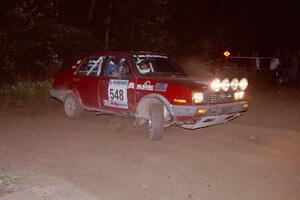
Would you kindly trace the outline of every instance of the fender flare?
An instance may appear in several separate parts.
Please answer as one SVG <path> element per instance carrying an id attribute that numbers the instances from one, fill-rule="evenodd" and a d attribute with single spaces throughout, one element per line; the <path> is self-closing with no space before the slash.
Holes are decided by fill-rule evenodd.
<path id="1" fill-rule="evenodd" d="M 64 103 L 66 96 L 67 98 L 67 95 L 71 93 L 75 94 L 78 98 L 79 101 L 81 105 L 83 105 L 80 94 L 79 94 L 78 90 L 74 89 L 66 89 L 65 92 L 63 99 L 62 99 Z"/>

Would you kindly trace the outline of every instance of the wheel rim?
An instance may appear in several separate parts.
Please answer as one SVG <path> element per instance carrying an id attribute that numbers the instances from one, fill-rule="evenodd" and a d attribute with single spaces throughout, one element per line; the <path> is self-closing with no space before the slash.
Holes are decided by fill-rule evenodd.
<path id="1" fill-rule="evenodd" d="M 151 138 L 152 136 L 153 131 L 152 122 L 152 117 L 151 115 L 148 121 L 148 127 L 150 135 Z"/>
<path id="2" fill-rule="evenodd" d="M 164 106 L 164 111 L 163 109 L 164 114 L 164 118 L 166 122 L 170 121 L 171 120 L 171 116 L 166 106 Z"/>
<path id="3" fill-rule="evenodd" d="M 75 98 L 69 97 L 65 100 L 65 110 L 67 115 L 70 116 L 74 114 L 75 112 L 76 107 L 76 103 L 74 99 Z"/>

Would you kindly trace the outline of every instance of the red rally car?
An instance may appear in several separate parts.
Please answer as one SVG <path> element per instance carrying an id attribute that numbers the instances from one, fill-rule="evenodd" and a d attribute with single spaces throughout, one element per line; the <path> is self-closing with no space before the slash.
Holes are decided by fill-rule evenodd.
<path id="1" fill-rule="evenodd" d="M 167 55 L 149 52 L 106 52 L 104 53 L 96 53 L 76 62 L 76 64 L 68 68 L 60 70 L 54 74 L 52 81 L 52 87 L 50 91 L 50 95 L 64 102 L 64 109 L 65 113 L 68 118 L 75 118 L 80 117 L 84 110 L 134 117 L 139 124 L 148 123 L 149 127 L 149 137 L 154 140 L 158 140 L 162 138 L 164 132 L 164 128 L 173 124 L 189 129 L 194 129 L 219 124 L 225 123 L 237 117 L 248 108 L 248 103 L 245 99 L 245 91 L 248 85 L 247 78 L 218 79 L 218 78 L 208 81 L 196 79 L 185 73 L 182 68 L 173 62 Z"/>

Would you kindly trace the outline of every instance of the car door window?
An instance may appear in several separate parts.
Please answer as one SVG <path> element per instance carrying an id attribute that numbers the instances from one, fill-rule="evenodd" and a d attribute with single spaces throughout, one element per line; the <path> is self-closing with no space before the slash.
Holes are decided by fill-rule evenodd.
<path id="1" fill-rule="evenodd" d="M 126 61 L 125 57 L 123 57 L 109 56 L 106 62 L 105 68 L 105 72 L 104 75 L 107 76 L 115 78 L 126 78 L 130 77 L 130 73 L 127 62 Z"/>
<path id="2" fill-rule="evenodd" d="M 77 72 L 78 75 L 97 76 L 99 76 L 101 72 L 102 68 L 102 65 L 104 58 L 103 56 L 93 56 L 84 60 L 82 64 L 80 66 Z"/>

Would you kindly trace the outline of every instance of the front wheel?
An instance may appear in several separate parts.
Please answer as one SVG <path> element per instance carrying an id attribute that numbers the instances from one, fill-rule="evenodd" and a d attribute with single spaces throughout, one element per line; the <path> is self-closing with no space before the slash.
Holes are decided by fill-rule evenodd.
<path id="1" fill-rule="evenodd" d="M 164 115 L 164 108 L 162 104 L 158 103 L 155 103 L 150 106 L 149 119 L 148 118 L 149 131 L 149 135 L 150 139 L 155 140 L 161 140 L 163 136 L 164 132 L 164 126 L 165 122 Z"/>
<path id="2" fill-rule="evenodd" d="M 78 96 L 73 93 L 71 93 L 67 95 L 64 102 L 64 110 L 67 117 L 71 119 L 79 118 L 82 114 L 83 112 L 83 108 L 78 97 Z"/>

